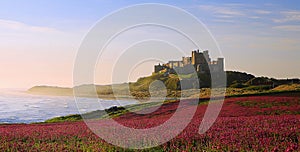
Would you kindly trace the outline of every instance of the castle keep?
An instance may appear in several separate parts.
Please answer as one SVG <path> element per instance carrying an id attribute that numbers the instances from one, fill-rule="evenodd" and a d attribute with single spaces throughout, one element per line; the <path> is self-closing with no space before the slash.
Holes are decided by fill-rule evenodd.
<path id="1" fill-rule="evenodd" d="M 223 58 L 219 58 L 216 60 L 212 61 L 210 57 L 209 56 L 209 51 L 205 51 L 201 52 L 198 50 L 194 50 L 191 57 L 182 57 L 182 61 L 169 61 L 168 63 L 155 65 L 154 68 L 154 73 L 164 72 L 173 73 L 183 73 L 187 74 L 188 73 L 192 73 L 195 71 L 201 73 L 219 72 L 223 72 L 224 70 L 224 60 Z"/>

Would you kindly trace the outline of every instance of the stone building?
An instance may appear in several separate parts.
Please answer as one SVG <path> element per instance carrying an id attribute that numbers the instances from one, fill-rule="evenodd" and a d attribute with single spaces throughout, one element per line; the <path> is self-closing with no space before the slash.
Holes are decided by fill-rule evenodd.
<path id="1" fill-rule="evenodd" d="M 201 52 L 198 50 L 193 50 L 192 53 L 191 57 L 182 57 L 182 61 L 169 61 L 169 62 L 162 65 L 161 64 L 157 65 L 154 66 L 154 73 L 158 73 L 163 70 L 165 70 L 169 72 L 170 73 L 175 73 L 175 71 L 181 73 L 191 73 L 195 71 L 199 72 L 200 73 L 219 72 L 223 72 L 224 70 L 224 60 L 223 58 L 219 58 L 213 62 L 209 56 L 209 52 L 208 50 Z"/>

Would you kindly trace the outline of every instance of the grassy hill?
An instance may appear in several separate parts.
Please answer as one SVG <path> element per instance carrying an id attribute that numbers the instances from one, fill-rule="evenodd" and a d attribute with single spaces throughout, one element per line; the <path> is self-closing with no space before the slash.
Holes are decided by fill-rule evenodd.
<path id="1" fill-rule="evenodd" d="M 28 92 L 34 94 L 51 95 L 58 95 L 58 96 L 62 95 L 69 96 L 69 95 L 73 95 L 73 89 L 71 88 L 58 87 L 50 86 L 36 86 L 31 88 L 26 92 Z"/>
<path id="2" fill-rule="evenodd" d="M 73 90 L 77 91 L 77 95 L 85 97 L 112 98 L 118 97 L 119 98 L 133 98 L 146 100 L 150 98 L 150 94 L 149 89 L 152 83 L 158 80 L 164 84 L 164 86 L 167 90 L 167 97 L 169 98 L 180 97 L 182 93 L 187 97 L 192 97 L 190 98 L 199 97 L 194 94 L 189 90 L 200 89 L 194 86 L 198 86 L 192 77 L 196 77 L 192 74 L 184 75 L 180 75 L 160 73 L 155 73 L 149 76 L 140 78 L 135 82 L 125 83 L 121 84 L 105 85 L 95 85 L 89 84 L 85 85 L 77 86 L 73 88 L 66 88 L 46 86 L 36 86 L 28 90 L 29 93 L 37 94 L 50 95 L 73 95 Z M 256 77 L 250 74 L 234 71 L 226 71 L 227 83 L 226 96 L 234 95 L 253 94 L 265 92 L 272 92 L 284 90 L 292 90 L 299 89 L 299 85 L 300 83 L 299 79 L 278 79 L 263 77 Z M 211 82 L 211 78 L 210 74 L 204 74 L 202 73 L 198 75 L 200 86 L 201 98 L 209 97 L 210 93 Z M 155 86 L 151 93 L 154 96 L 159 96 L 161 93 L 162 87 Z M 184 81 L 189 85 L 185 89 L 181 89 L 180 82 Z M 127 90 L 128 85 L 130 91 Z"/>

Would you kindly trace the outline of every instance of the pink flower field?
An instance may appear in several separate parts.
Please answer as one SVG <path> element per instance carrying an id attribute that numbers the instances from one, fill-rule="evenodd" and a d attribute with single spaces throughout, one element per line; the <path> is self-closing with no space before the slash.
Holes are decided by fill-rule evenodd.
<path id="1" fill-rule="evenodd" d="M 55 123 L 33 124 L 20 124 L 0 125 L 0 147 L 1 151 L 265 151 L 269 152 L 274 151 L 300 151 L 300 98 L 297 96 L 257 96 L 245 97 L 227 98 L 224 103 L 222 110 L 217 120 L 211 128 L 204 134 L 198 134 L 199 127 L 206 108 L 206 104 L 194 105 L 190 105 L 181 111 L 189 110 L 189 106 L 199 106 L 192 121 L 182 133 L 172 140 L 160 146 L 154 148 L 141 150 L 133 150 L 120 148 L 107 143 L 94 134 L 82 121 L 74 122 Z M 115 119 L 120 123 L 133 128 L 150 128 L 158 125 L 169 119 L 177 108 L 178 102 L 165 104 L 153 113 L 146 115 L 140 115 L 133 113 L 128 113 Z M 98 120 L 102 124 L 106 124 L 106 119 Z M 188 100 L 183 102 L 189 103 Z"/>

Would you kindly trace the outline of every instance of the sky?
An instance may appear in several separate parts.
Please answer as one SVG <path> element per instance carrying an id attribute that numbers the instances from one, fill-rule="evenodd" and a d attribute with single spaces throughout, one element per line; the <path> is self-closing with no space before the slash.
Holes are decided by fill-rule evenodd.
<path id="1" fill-rule="evenodd" d="M 72 87 L 73 83 L 73 68 L 77 53 L 82 41 L 88 32 L 98 21 L 112 12 L 125 7 L 136 4 L 151 3 L 159 3 L 171 5 L 178 7 L 192 14 L 207 27 L 216 40 L 225 59 L 225 69 L 246 72 L 259 76 L 265 76 L 277 78 L 300 78 L 300 72 L 299 68 L 300 62 L 300 1 L 264 0 L 241 1 L 227 0 L 196 0 L 178 1 L 174 0 L 166 1 L 130 1 L 88 0 L 84 1 L 74 0 L 46 0 L 42 1 L 34 0 L 0 0 L 0 88 L 29 88 L 36 85 L 50 85 L 57 86 Z M 108 58 L 100 61 L 107 69 L 100 68 L 101 64 L 96 70 L 95 83 L 100 84 L 109 84 L 111 75 L 107 74 L 112 64 Z M 152 66 L 156 62 L 147 62 L 144 66 L 134 68 L 134 72 L 129 75 L 131 82 L 141 76 L 150 75 L 153 70 Z M 156 43 L 167 51 L 175 48 Z M 177 60 L 180 55 L 169 56 L 164 55 L 172 60 Z M 150 33 L 152 30 L 144 30 L 144 34 Z M 115 53 L 109 53 L 113 59 Z M 142 50 L 137 45 L 136 50 Z M 150 46 L 146 43 L 143 48 Z M 117 47 L 113 52 L 118 52 Z M 214 58 L 220 57 L 218 56 L 211 56 Z M 175 18 L 177 16 L 169 16 Z M 126 22 L 122 20 L 118 22 Z M 169 33 L 165 30 L 165 34 Z"/>

